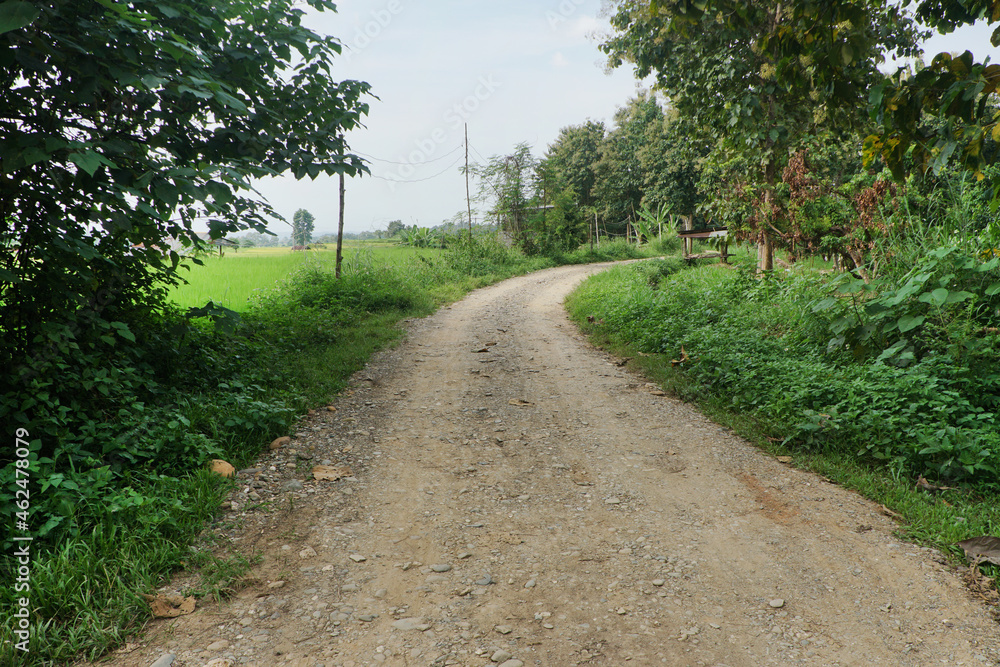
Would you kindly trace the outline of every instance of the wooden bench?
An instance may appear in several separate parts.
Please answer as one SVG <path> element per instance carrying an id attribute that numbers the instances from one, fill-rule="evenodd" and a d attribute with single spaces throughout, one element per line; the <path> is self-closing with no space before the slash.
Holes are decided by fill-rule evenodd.
<path id="1" fill-rule="evenodd" d="M 726 227 L 708 229 L 698 230 L 684 230 L 677 232 L 683 243 L 683 258 L 691 264 L 693 264 L 699 259 L 716 258 L 720 258 L 723 263 L 728 263 L 728 244 L 725 240 L 720 243 L 720 252 L 713 252 L 693 254 L 694 239 L 719 238 L 726 239 L 728 236 L 728 231 Z"/>

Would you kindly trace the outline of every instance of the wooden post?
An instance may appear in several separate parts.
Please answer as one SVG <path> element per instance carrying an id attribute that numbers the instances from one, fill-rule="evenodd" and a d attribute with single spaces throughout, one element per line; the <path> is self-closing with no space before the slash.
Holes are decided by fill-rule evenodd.
<path id="1" fill-rule="evenodd" d="M 339 212 L 338 231 L 336 253 L 335 276 L 338 280 L 341 276 L 342 264 L 342 248 L 344 221 L 345 201 L 345 181 L 344 172 L 339 173 Z"/>

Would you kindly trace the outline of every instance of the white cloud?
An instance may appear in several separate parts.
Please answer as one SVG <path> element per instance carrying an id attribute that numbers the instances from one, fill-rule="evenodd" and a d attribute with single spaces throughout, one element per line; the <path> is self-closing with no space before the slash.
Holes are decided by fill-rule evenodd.
<path id="1" fill-rule="evenodd" d="M 551 62 L 554 67 L 560 68 L 568 66 L 569 62 L 562 52 L 556 52 L 553 56 Z"/>

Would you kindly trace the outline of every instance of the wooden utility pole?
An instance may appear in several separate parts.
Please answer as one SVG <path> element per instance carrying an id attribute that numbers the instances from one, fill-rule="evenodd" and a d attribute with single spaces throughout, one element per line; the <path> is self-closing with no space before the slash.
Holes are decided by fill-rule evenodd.
<path id="1" fill-rule="evenodd" d="M 471 202 L 469 184 L 469 175 L 468 152 L 469 145 L 468 142 L 468 128 L 466 122 L 465 127 L 465 175 L 467 195 L 468 219 L 469 237 L 471 242 L 473 232 L 472 229 Z"/>
<path id="2" fill-rule="evenodd" d="M 339 214 L 336 255 L 335 276 L 338 280 L 341 276 L 342 264 L 342 249 L 344 222 L 345 202 L 345 177 L 343 171 L 339 175 Z"/>

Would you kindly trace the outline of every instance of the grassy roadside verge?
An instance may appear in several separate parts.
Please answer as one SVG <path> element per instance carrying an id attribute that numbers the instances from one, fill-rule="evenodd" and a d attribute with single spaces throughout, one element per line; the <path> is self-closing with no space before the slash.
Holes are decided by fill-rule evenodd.
<path id="1" fill-rule="evenodd" d="M 272 438 L 287 434 L 297 417 L 338 393 L 374 352 L 400 341 L 402 319 L 424 316 L 475 288 L 557 264 L 635 258 L 639 252 L 621 242 L 554 258 L 530 257 L 487 240 L 432 256 L 415 254 L 408 261 L 354 263 L 341 281 L 334 278 L 329 267 L 306 264 L 279 285 L 259 292 L 238 319 L 221 310 L 190 321 L 174 308 L 128 322 L 130 337 L 96 351 L 80 346 L 51 354 L 20 390 L 0 396 L 0 415 L 6 423 L 21 423 L 31 438 L 31 527 L 35 535 L 30 558 L 30 654 L 15 650 L 18 606 L 14 586 L 0 587 L 0 665 L 65 665 L 79 659 L 95 659 L 139 631 L 151 617 L 144 595 L 167 582 L 172 573 L 184 567 L 200 574 L 199 595 L 223 594 L 251 564 L 238 554 L 226 555 L 225 545 L 193 548 L 198 536 L 211 521 L 232 484 L 205 471 L 208 460 L 221 458 L 239 468 L 248 466 Z M 0 568 L 14 575 L 14 465 L 0 469 L 0 499 L 8 515 Z"/>
<path id="2" fill-rule="evenodd" d="M 814 312 L 814 305 L 826 297 L 826 278 L 809 272 L 759 282 L 742 271 L 714 264 L 687 270 L 678 260 L 654 261 L 618 267 L 589 279 L 566 300 L 571 316 L 598 345 L 605 346 L 679 398 L 694 403 L 715 421 L 729 427 L 768 453 L 791 456 L 795 465 L 818 473 L 898 513 L 899 534 L 906 539 L 940 548 L 958 561 L 962 554 L 955 541 L 999 533 L 1000 511 L 995 501 L 1000 450 L 993 445 L 996 387 L 993 373 L 981 357 L 967 358 L 929 351 L 914 363 L 897 367 L 845 355 L 827 354 L 830 323 Z M 955 446 L 946 453 L 926 442 L 915 448 L 910 440 L 928 433 Z M 936 493 L 916 488 L 921 475 L 937 485 L 955 487 Z M 691 360 L 674 367 L 670 360 L 682 358 L 682 348 Z M 996 577 L 997 569 L 984 565 L 984 572 Z M 973 451 L 964 460 L 963 444 Z"/>

